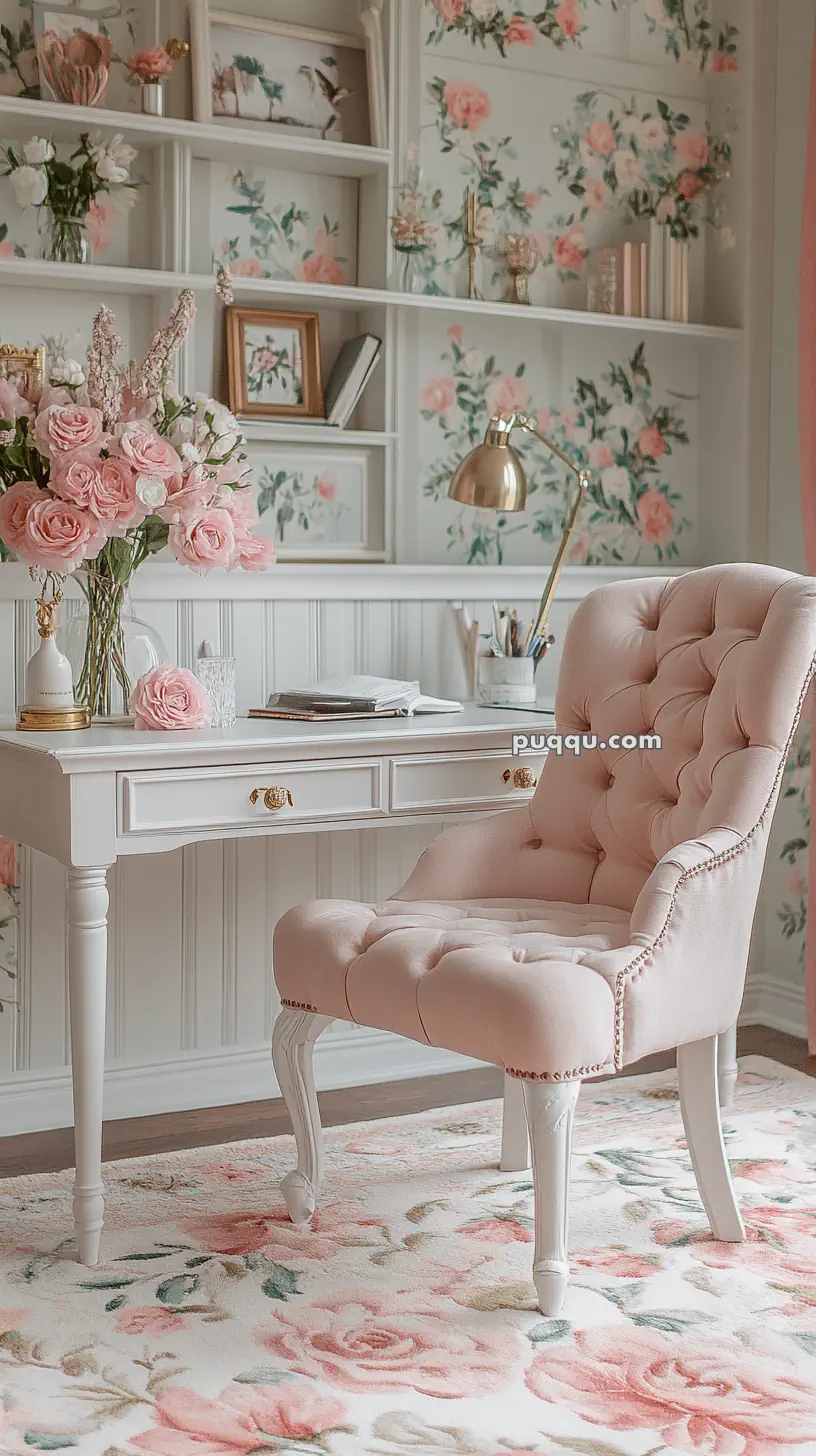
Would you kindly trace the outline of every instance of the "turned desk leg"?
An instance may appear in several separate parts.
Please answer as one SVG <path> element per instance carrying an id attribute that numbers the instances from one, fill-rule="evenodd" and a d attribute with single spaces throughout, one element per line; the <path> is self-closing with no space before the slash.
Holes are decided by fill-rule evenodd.
<path id="1" fill-rule="evenodd" d="M 79 1262 L 90 1266 L 97 1264 L 104 1213 L 102 1174 L 102 1127 L 105 1037 L 108 893 L 106 883 L 106 867 L 67 869 L 68 962 L 75 1139 L 75 1173 L 73 1210 Z"/>

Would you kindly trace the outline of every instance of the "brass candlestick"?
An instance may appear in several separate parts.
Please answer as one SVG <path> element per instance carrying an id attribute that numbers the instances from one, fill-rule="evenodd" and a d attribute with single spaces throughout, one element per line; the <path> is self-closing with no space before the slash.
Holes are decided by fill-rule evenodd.
<path id="1" fill-rule="evenodd" d="M 529 305 L 529 278 L 534 272 L 540 260 L 540 252 L 534 240 L 525 234 L 507 233 L 503 239 L 502 250 L 510 277 L 505 301 L 521 305 Z"/>
<path id="2" fill-rule="evenodd" d="M 476 188 L 469 187 L 465 189 L 462 215 L 463 253 L 467 253 L 468 269 L 468 289 L 467 298 L 472 299 L 482 299 L 483 296 L 476 285 L 476 261 L 483 244 L 476 225 Z"/>

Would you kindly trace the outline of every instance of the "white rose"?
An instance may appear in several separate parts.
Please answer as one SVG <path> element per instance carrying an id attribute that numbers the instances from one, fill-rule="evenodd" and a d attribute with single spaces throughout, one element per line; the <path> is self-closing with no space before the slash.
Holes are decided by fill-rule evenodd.
<path id="1" fill-rule="evenodd" d="M 652 117 L 641 122 L 637 132 L 641 145 L 645 148 L 651 150 L 660 150 L 666 145 L 667 137 L 665 125 L 660 117 Z"/>
<path id="2" fill-rule="evenodd" d="M 601 479 L 604 491 L 608 498 L 628 500 L 630 493 L 630 478 L 629 473 L 624 467 L 610 467 L 601 472 Z"/>
<path id="3" fill-rule="evenodd" d="M 129 173 L 127 169 L 118 165 L 111 156 L 106 154 L 99 157 L 96 162 L 96 170 L 100 179 L 112 185 L 124 184 L 129 179 Z"/>
<path id="4" fill-rule="evenodd" d="M 54 360 L 50 367 L 50 382 L 55 385 L 64 385 L 73 388 L 79 388 L 87 381 L 81 365 L 77 361 L 70 358 L 63 357 Z"/>
<path id="5" fill-rule="evenodd" d="M 462 360 L 462 366 L 464 370 L 468 375 L 473 376 L 477 375 L 483 370 L 485 362 L 484 356 L 480 351 L 473 349 L 469 349 L 465 354 Z"/>
<path id="6" fill-rule="evenodd" d="M 111 139 L 101 140 L 97 137 L 92 138 L 92 144 L 89 150 L 92 157 L 97 163 L 104 157 L 108 157 L 115 165 L 128 171 L 130 166 L 137 156 L 137 151 L 125 142 L 122 134 L 117 133 Z"/>
<path id="7" fill-rule="evenodd" d="M 608 415 L 608 421 L 611 426 L 620 429 L 624 429 L 630 432 L 640 427 L 643 422 L 641 414 L 632 404 L 624 402 L 612 407 Z"/>
<path id="8" fill-rule="evenodd" d="M 205 456 L 201 449 L 197 446 L 189 441 L 185 441 L 181 446 L 180 451 L 182 457 L 192 464 L 203 464 Z"/>
<path id="9" fill-rule="evenodd" d="M 42 169 L 27 165 L 16 169 L 10 174 L 11 185 L 17 202 L 21 207 L 30 206 L 39 206 L 44 202 L 48 189 L 48 180 L 46 174 Z"/>
<path id="10" fill-rule="evenodd" d="M 146 474 L 142 474 L 137 477 L 136 486 L 136 493 L 143 504 L 153 509 L 163 506 L 167 499 L 167 488 L 165 482 L 158 476 Z"/>
<path id="11" fill-rule="evenodd" d="M 53 145 L 48 138 L 34 136 L 23 147 L 23 155 L 26 162 L 32 165 L 41 165 L 53 159 L 55 153 Z"/>
<path id="12" fill-rule="evenodd" d="M 642 181 L 641 165 L 639 159 L 632 153 L 628 151 L 618 151 L 614 154 L 613 161 L 619 186 L 625 189 L 630 189 L 639 185 Z"/>
<path id="13" fill-rule="evenodd" d="M 471 0 L 470 6 L 470 10 L 472 14 L 476 19 L 485 21 L 491 17 L 497 8 L 497 0 Z"/>

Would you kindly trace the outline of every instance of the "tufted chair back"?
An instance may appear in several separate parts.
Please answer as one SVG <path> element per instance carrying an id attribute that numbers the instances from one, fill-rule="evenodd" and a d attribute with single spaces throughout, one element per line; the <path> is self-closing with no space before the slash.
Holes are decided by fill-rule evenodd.
<path id="1" fill-rule="evenodd" d="M 565 638 L 556 703 L 556 723 L 560 732 L 598 735 L 598 751 L 548 756 L 531 808 L 535 837 L 527 841 L 518 860 L 517 895 L 631 909 L 659 859 L 676 846 L 724 827 L 743 837 L 773 808 L 790 739 L 800 710 L 816 643 L 816 581 L 770 567 L 737 564 L 712 566 L 674 579 L 648 578 L 607 585 L 591 593 L 576 610 Z M 661 734 L 662 749 L 601 748 L 612 735 Z"/>

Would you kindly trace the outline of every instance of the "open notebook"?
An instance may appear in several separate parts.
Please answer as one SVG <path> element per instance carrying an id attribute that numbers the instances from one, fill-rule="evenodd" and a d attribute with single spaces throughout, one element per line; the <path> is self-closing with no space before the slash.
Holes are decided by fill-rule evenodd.
<path id="1" fill-rule="evenodd" d="M 347 677 L 325 678 L 305 688 L 272 694 L 265 709 L 250 709 L 250 717 L 273 716 L 302 717 L 310 720 L 351 716 L 408 716 L 417 713 L 446 713 L 462 711 L 462 704 L 457 701 L 441 699 L 422 695 L 418 681 L 405 681 L 362 675 L 352 675 Z"/>

